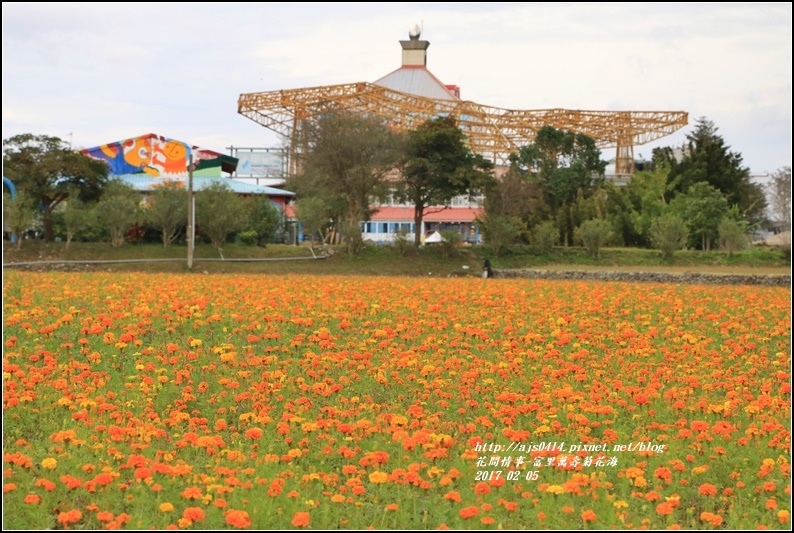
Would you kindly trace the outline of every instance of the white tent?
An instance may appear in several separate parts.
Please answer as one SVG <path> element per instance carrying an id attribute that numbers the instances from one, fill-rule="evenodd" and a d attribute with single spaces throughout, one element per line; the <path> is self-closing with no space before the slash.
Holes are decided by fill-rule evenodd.
<path id="1" fill-rule="evenodd" d="M 425 244 L 430 244 L 444 242 L 445 240 L 442 236 L 438 231 L 435 231 L 425 239 Z"/>

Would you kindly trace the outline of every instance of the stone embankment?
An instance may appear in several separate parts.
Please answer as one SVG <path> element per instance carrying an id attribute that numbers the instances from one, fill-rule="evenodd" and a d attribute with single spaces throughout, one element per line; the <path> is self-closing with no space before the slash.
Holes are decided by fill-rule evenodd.
<path id="1" fill-rule="evenodd" d="M 589 271 L 517 269 L 494 270 L 495 277 L 502 278 L 511 278 L 602 281 L 637 282 L 696 284 L 750 285 L 775 286 L 791 286 L 791 275 L 739 274 L 682 273 L 656 272 Z"/>

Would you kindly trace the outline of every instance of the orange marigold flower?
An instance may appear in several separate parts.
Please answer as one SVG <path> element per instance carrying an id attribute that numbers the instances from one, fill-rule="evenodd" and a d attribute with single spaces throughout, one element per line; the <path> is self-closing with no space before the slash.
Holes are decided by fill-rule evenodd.
<path id="1" fill-rule="evenodd" d="M 82 512 L 78 510 L 70 510 L 72 511 L 60 512 L 58 516 L 57 521 L 65 525 L 78 522 L 82 517 Z"/>
<path id="2" fill-rule="evenodd" d="M 706 496 L 712 495 L 716 495 L 718 491 L 716 486 L 712 484 L 706 483 L 702 483 L 699 488 L 699 494 Z"/>
<path id="3" fill-rule="evenodd" d="M 778 508 L 778 505 L 775 499 L 771 498 L 770 498 L 766 501 L 765 506 L 765 508 L 769 510 L 773 510 Z"/>
<path id="4" fill-rule="evenodd" d="M 464 508 L 460 510 L 459 515 L 464 519 L 468 519 L 478 515 L 480 511 L 479 507 L 474 506 L 470 506 Z"/>
<path id="5" fill-rule="evenodd" d="M 673 505 L 666 501 L 659 504 L 656 508 L 656 512 L 660 515 L 668 515 L 673 513 L 674 509 Z"/>
<path id="6" fill-rule="evenodd" d="M 250 428 L 245 431 L 245 437 L 250 439 L 257 440 L 261 438 L 263 434 L 263 431 L 259 428 Z"/>
<path id="7" fill-rule="evenodd" d="M 41 502 L 41 497 L 36 494 L 28 494 L 24 499 L 24 503 L 27 504 L 37 504 Z"/>
<path id="8" fill-rule="evenodd" d="M 596 520 L 597 516 L 595 512 L 591 510 L 585 510 L 581 515 L 582 520 L 586 522 L 591 522 Z"/>
<path id="9" fill-rule="evenodd" d="M 291 522 L 293 526 L 298 527 L 308 527 L 310 520 L 310 516 L 308 512 L 299 512 L 301 511 L 295 513 Z"/>
<path id="10" fill-rule="evenodd" d="M 690 426 L 693 431 L 707 431 L 710 429 L 710 425 L 707 422 L 703 421 L 693 421 Z"/>
<path id="11" fill-rule="evenodd" d="M 225 513 L 225 518 L 227 523 L 231 526 L 243 529 L 249 527 L 251 524 L 251 519 L 246 511 L 238 510 L 230 510 Z"/>
<path id="12" fill-rule="evenodd" d="M 390 503 L 392 504 L 389 504 L 384 508 L 388 511 L 395 511 L 399 508 L 398 504 L 394 503 Z"/>
<path id="13" fill-rule="evenodd" d="M 203 520 L 205 515 L 203 509 L 198 507 L 187 507 L 183 512 L 183 517 L 190 520 L 194 522 L 198 521 Z"/>
<path id="14" fill-rule="evenodd" d="M 16 490 L 17 488 L 16 484 L 12 483 L 6 483 L 3 488 L 3 492 L 6 493 Z"/>
<path id="15" fill-rule="evenodd" d="M 138 467 L 134 473 L 134 477 L 139 480 L 144 480 L 152 476 L 152 470 L 146 467 Z"/>
<path id="16" fill-rule="evenodd" d="M 99 473 L 93 480 L 93 484 L 100 486 L 104 486 L 108 485 L 113 482 L 113 476 L 108 473 Z"/>
<path id="17" fill-rule="evenodd" d="M 180 494 L 183 498 L 196 500 L 201 499 L 203 495 L 201 489 L 198 487 L 195 486 L 187 488 Z"/>
<path id="18" fill-rule="evenodd" d="M 444 495 L 444 498 L 448 500 L 453 501 L 458 503 L 461 502 L 461 497 L 458 491 L 450 491 Z"/>
<path id="19" fill-rule="evenodd" d="M 487 483 L 481 482 L 475 486 L 475 494 L 482 495 L 489 494 L 490 492 L 490 487 Z"/>
<path id="20" fill-rule="evenodd" d="M 98 513 L 97 512 L 96 518 L 101 522 L 108 522 L 112 521 L 115 517 L 113 513 L 106 511 L 102 511 Z"/>
<path id="21" fill-rule="evenodd" d="M 174 510 L 174 505 L 169 502 L 165 502 L 160 505 L 159 508 L 161 512 L 170 512 Z"/>

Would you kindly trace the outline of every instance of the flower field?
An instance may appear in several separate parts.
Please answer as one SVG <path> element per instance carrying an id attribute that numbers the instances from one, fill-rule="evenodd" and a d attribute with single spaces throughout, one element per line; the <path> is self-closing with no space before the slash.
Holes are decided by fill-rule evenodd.
<path id="1" fill-rule="evenodd" d="M 791 290 L 776 288 L 503 280 L 284 276 L 26 273 L 7 271 L 4 276 L 3 437 L 3 527 L 15 529 L 302 529 L 411 529 L 790 528 L 791 489 Z"/>

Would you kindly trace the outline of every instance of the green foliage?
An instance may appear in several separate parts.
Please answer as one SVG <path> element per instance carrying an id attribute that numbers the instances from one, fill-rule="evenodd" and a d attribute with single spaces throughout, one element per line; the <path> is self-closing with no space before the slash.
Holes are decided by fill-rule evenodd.
<path id="1" fill-rule="evenodd" d="M 486 214 L 481 225 L 484 233 L 488 233 L 491 242 L 497 247 L 493 252 L 497 255 L 504 246 L 517 242 L 521 238 L 524 228 L 534 226 L 549 215 L 549 210 L 544 201 L 544 193 L 539 184 L 531 182 L 526 172 L 514 165 L 500 179 L 491 181 L 485 190 L 485 199 L 483 203 L 483 207 Z"/>
<path id="2" fill-rule="evenodd" d="M 742 165 L 742 157 L 739 153 L 730 151 L 723 138 L 717 134 L 718 129 L 714 123 L 705 117 L 700 117 L 693 132 L 687 135 L 687 142 L 683 148 L 683 156 L 679 162 L 674 155 L 672 148 L 654 149 L 654 160 L 667 164 L 671 167 L 668 199 L 676 193 L 687 193 L 695 184 L 705 183 L 722 193 L 729 205 L 738 205 L 743 218 L 751 222 L 758 222 L 763 219 L 766 201 L 761 187 L 750 182 L 750 170 Z"/>
<path id="3" fill-rule="evenodd" d="M 448 230 L 441 230 L 440 233 L 443 239 L 440 243 L 436 244 L 441 252 L 442 257 L 447 258 L 455 257 L 458 255 L 459 247 L 461 240 L 461 235 L 459 231 L 450 229 Z"/>
<path id="4" fill-rule="evenodd" d="M 650 230 L 653 221 L 666 212 L 668 207 L 665 197 L 668 187 L 667 182 L 670 168 L 661 164 L 655 164 L 652 170 L 638 171 L 625 186 L 618 186 L 612 183 L 607 183 L 605 187 L 606 197 L 606 218 L 611 222 L 615 234 L 613 244 L 643 247 L 652 245 Z"/>
<path id="5" fill-rule="evenodd" d="M 517 161 L 523 166 L 545 187 L 548 203 L 552 209 L 558 209 L 566 204 L 571 204 L 576 200 L 577 191 L 582 190 L 586 196 L 601 183 L 606 165 L 593 139 L 585 135 L 556 129 L 550 126 L 545 126 L 538 131 L 535 142 L 522 148 Z"/>
<path id="6" fill-rule="evenodd" d="M 290 180 L 289 187 L 302 198 L 311 196 L 323 198 L 329 207 L 330 215 L 340 221 L 339 227 L 346 243 L 348 252 L 354 255 L 362 252 L 363 244 L 359 222 L 368 220 L 372 211 L 370 204 L 371 198 L 384 198 L 390 188 L 385 176 L 394 168 L 401 153 L 402 145 L 400 139 L 378 118 L 339 112 L 327 114 L 314 125 L 306 129 L 304 138 L 306 151 L 303 162 L 303 172 Z"/>
<path id="7" fill-rule="evenodd" d="M 247 246 L 252 246 L 258 243 L 258 235 L 256 231 L 252 230 L 247 230 L 241 232 L 237 234 L 237 237 L 241 243 Z"/>
<path id="8" fill-rule="evenodd" d="M 563 242 L 566 246 L 574 240 L 574 228 L 584 219 L 577 208 L 572 208 L 579 198 L 589 199 L 597 189 L 603 185 L 603 179 L 606 162 L 601 159 L 601 153 L 597 148 L 593 139 L 585 135 L 567 131 L 558 130 L 550 126 L 545 126 L 538 131 L 535 142 L 522 148 L 518 155 L 512 158 L 513 164 L 528 170 L 530 183 L 537 183 L 543 191 L 544 202 L 549 208 L 561 234 Z"/>
<path id="9" fill-rule="evenodd" d="M 85 201 L 94 200 L 98 198 L 107 179 L 108 169 L 107 164 L 74 151 L 60 138 L 42 135 L 22 134 L 3 140 L 3 174 L 14 182 L 18 190 L 24 190 L 35 202 L 43 207 L 44 237 L 48 242 L 54 240 L 53 222 L 52 218 L 53 210 L 68 197 L 70 190 L 78 190 L 81 199 Z"/>
<path id="10" fill-rule="evenodd" d="M 515 243 L 524 230 L 524 225 L 519 217 L 494 213 L 486 210 L 485 214 L 476 218 L 476 223 L 480 230 L 484 241 L 490 248 L 493 256 L 498 257 L 505 252 L 510 245 Z"/>
<path id="11" fill-rule="evenodd" d="M 324 245 L 325 243 L 325 235 L 323 230 L 329 223 L 331 210 L 328 204 L 320 197 L 309 196 L 298 199 L 295 206 L 297 217 L 303 226 L 304 232 L 309 235 L 310 246 L 313 246 L 314 237 L 319 237 Z"/>
<path id="12" fill-rule="evenodd" d="M 31 228 L 38 215 L 34 199 L 25 191 L 21 190 L 17 192 L 16 199 L 12 201 L 10 193 L 3 193 L 3 221 L 8 227 L 12 233 L 16 234 L 16 249 L 22 248 L 21 247 L 25 232 Z"/>
<path id="13" fill-rule="evenodd" d="M 468 146 L 464 135 L 453 116 L 431 118 L 408 134 L 406 151 L 400 163 L 403 181 L 398 196 L 408 200 L 414 205 L 415 211 L 414 223 L 417 228 L 421 227 L 425 208 L 429 206 L 448 205 L 455 196 L 467 194 L 474 189 L 484 188 L 491 179 L 490 171 L 493 167 L 492 163 L 481 156 L 473 153 Z M 415 233 L 415 245 L 420 245 L 420 232 Z"/>
<path id="14" fill-rule="evenodd" d="M 545 221 L 533 228 L 531 232 L 532 236 L 532 242 L 533 246 L 538 253 L 545 254 L 550 252 L 559 239 L 559 231 L 554 222 L 552 221 Z"/>
<path id="15" fill-rule="evenodd" d="M 140 206 L 141 195 L 130 186 L 119 180 L 111 179 L 106 185 L 96 208 L 98 221 L 105 226 L 109 232 L 112 246 L 119 247 L 124 243 L 126 233 L 134 223 L 138 222 L 142 217 Z"/>
<path id="16" fill-rule="evenodd" d="M 704 182 L 697 182 L 684 194 L 680 194 L 674 198 L 670 205 L 671 212 L 678 215 L 686 221 L 691 235 L 700 241 L 701 249 L 708 251 L 711 247 L 711 243 L 718 238 L 718 223 L 729 213 L 729 206 L 727 200 L 718 190 Z"/>
<path id="17" fill-rule="evenodd" d="M 95 203 L 83 202 L 76 193 L 70 193 L 69 198 L 65 203 L 62 214 L 66 237 L 66 248 L 69 248 L 72 240 L 80 234 L 87 232 L 96 226 L 98 215 Z"/>
<path id="18" fill-rule="evenodd" d="M 280 231 L 282 226 L 282 216 L 281 212 L 274 202 L 267 198 L 253 198 L 248 200 L 250 203 L 250 216 L 247 229 L 254 232 L 257 236 L 256 241 L 256 245 L 263 246 L 274 243 L 277 235 Z"/>
<path id="19" fill-rule="evenodd" d="M 415 251 L 416 249 L 412 242 L 408 237 L 408 230 L 404 229 L 400 229 L 394 236 L 391 245 L 398 254 L 403 257 L 407 255 L 412 251 Z"/>
<path id="20" fill-rule="evenodd" d="M 583 244 L 589 255 L 595 258 L 600 258 L 600 249 L 608 243 L 612 236 L 612 230 L 610 224 L 606 221 L 602 219 L 594 219 L 583 222 L 575 231 L 575 239 Z"/>
<path id="21" fill-rule="evenodd" d="M 749 242 L 746 229 L 746 224 L 733 218 L 725 217 L 719 223 L 718 228 L 720 248 L 727 251 L 730 257 L 736 252 L 744 249 L 748 246 Z"/>
<path id="22" fill-rule="evenodd" d="M 225 241 L 229 234 L 243 229 L 248 221 L 247 206 L 243 198 L 231 190 L 226 184 L 216 182 L 196 193 L 196 221 L 200 231 L 208 237 L 214 248 L 218 249 Z"/>
<path id="23" fill-rule="evenodd" d="M 671 259 L 676 251 L 681 249 L 686 245 L 689 233 L 686 223 L 678 216 L 671 214 L 657 217 L 651 224 L 650 231 L 650 236 L 653 246 L 660 250 L 665 259 Z"/>
<path id="24" fill-rule="evenodd" d="M 187 224 L 188 199 L 187 190 L 179 183 L 166 181 L 163 185 L 155 188 L 149 197 L 146 206 L 146 220 L 161 233 L 161 237 L 164 247 L 169 247 L 179 234 L 181 228 Z"/>

